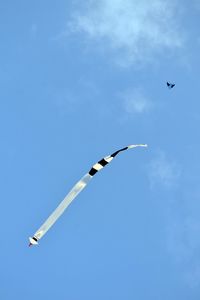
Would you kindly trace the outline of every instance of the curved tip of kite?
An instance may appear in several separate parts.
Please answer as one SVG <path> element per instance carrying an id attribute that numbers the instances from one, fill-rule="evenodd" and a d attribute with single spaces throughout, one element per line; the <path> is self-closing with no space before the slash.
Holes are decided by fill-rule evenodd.
<path id="1" fill-rule="evenodd" d="M 132 145 L 128 146 L 128 150 L 129 149 L 137 147 L 148 147 L 148 145 L 146 144 L 138 144 L 136 145 Z"/>

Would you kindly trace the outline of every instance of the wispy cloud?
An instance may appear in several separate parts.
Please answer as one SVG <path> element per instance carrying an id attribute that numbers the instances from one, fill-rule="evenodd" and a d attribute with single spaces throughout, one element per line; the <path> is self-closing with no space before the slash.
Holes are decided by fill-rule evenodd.
<path id="1" fill-rule="evenodd" d="M 195 186 L 187 187 L 187 192 L 183 193 L 183 188 L 180 182 L 188 184 L 188 178 L 186 174 L 183 174 L 182 169 L 176 161 L 168 158 L 166 154 L 161 150 L 150 163 L 148 167 L 149 173 L 150 187 L 156 189 L 160 186 L 170 189 L 171 193 L 169 194 L 163 193 L 163 198 L 165 199 L 164 206 L 162 203 L 163 212 L 163 216 L 165 216 L 165 233 L 163 237 L 165 240 L 165 247 L 166 251 L 170 256 L 177 269 L 180 273 L 180 277 L 187 286 L 195 289 L 200 287 L 200 266 L 199 262 L 200 242 L 200 222 L 199 218 L 200 202 L 199 203 L 200 195 L 199 187 L 196 187 L 196 180 L 195 182 Z M 174 187 L 179 187 L 174 194 Z"/>
<path id="2" fill-rule="evenodd" d="M 185 282 L 192 288 L 196 288 L 200 286 L 200 264 L 198 259 L 198 263 L 197 261 L 192 267 L 191 265 L 189 269 L 186 273 L 184 277 L 185 277 Z"/>
<path id="3" fill-rule="evenodd" d="M 30 31 L 31 36 L 34 37 L 37 35 L 38 27 L 34 22 L 31 26 Z"/>
<path id="4" fill-rule="evenodd" d="M 200 9 L 200 1 L 198 0 L 193 0 L 192 2 L 195 8 L 196 9 Z"/>
<path id="5" fill-rule="evenodd" d="M 148 112 L 152 107 L 153 105 L 150 99 L 145 96 L 144 92 L 140 89 L 133 89 L 131 90 L 125 91 L 125 92 L 121 94 L 122 102 L 123 100 L 122 104 L 125 111 L 126 112 L 131 115 L 134 114 L 140 114 Z"/>
<path id="6" fill-rule="evenodd" d="M 177 262 L 182 262 L 182 261 L 186 262 L 191 261 L 191 260 L 195 254 L 195 251 L 200 248 L 200 241 L 199 237 L 200 229 L 200 221 L 190 215 L 191 216 L 179 217 L 179 219 L 176 215 L 176 222 L 174 218 L 175 217 L 170 218 L 170 221 L 167 228 L 167 234 L 168 238 L 167 245 L 169 252 L 173 255 Z"/>
<path id="7" fill-rule="evenodd" d="M 164 152 L 160 151 L 156 157 L 150 162 L 149 167 L 149 173 L 150 187 L 153 188 L 159 184 L 160 185 L 166 188 L 171 188 L 177 185 L 178 181 L 179 178 L 181 173 L 179 165 L 176 162 L 168 160 Z"/>
<path id="8" fill-rule="evenodd" d="M 200 285 L 200 268 L 199 259 L 200 241 L 199 237 L 200 231 L 200 221 L 192 215 L 188 215 L 184 216 L 176 216 L 171 217 L 167 220 L 168 224 L 167 229 L 167 240 L 166 245 L 168 251 L 176 262 L 182 269 L 182 275 L 185 282 L 188 285 L 192 288 L 195 288 Z M 171 213 L 173 215 L 172 210 Z"/>
<path id="9" fill-rule="evenodd" d="M 163 50 L 176 49 L 182 45 L 182 39 L 179 27 L 179 7 L 176 3 L 176 1 L 167 0 L 153 0 L 150 2 L 147 0 L 114 0 L 110 1 L 106 0 L 101 0 L 97 1 L 91 0 L 87 0 L 82 7 L 74 12 L 68 27 L 71 31 L 84 33 L 90 40 L 101 41 L 100 46 L 106 48 L 110 48 L 116 52 L 121 58 L 122 63 L 129 64 L 139 61 L 148 61 Z"/>

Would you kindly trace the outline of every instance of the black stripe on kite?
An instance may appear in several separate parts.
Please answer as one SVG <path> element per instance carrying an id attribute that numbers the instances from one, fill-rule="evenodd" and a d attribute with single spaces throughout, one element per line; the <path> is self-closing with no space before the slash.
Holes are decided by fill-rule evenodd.
<path id="1" fill-rule="evenodd" d="M 90 172 L 89 170 L 89 175 L 93 176 L 99 171 L 93 168 L 91 168 Z"/>
<path id="2" fill-rule="evenodd" d="M 128 147 L 124 147 L 126 148 L 123 148 L 117 151 L 112 154 L 111 153 L 111 157 L 115 157 L 119 152 L 124 151 L 128 149 Z"/>
<path id="3" fill-rule="evenodd" d="M 98 162 L 100 165 L 104 167 L 105 166 L 109 163 L 103 158 L 103 159 Z"/>

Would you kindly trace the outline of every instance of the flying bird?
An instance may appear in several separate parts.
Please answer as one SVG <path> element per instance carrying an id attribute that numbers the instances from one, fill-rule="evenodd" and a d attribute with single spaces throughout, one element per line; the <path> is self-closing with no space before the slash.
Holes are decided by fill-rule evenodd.
<path id="1" fill-rule="evenodd" d="M 92 166 L 88 173 L 87 173 L 75 184 L 71 190 L 66 196 L 64 199 L 53 212 L 41 226 L 35 233 L 32 237 L 29 237 L 29 246 L 36 245 L 38 244 L 38 240 L 40 240 L 44 235 L 57 220 L 63 213 L 65 210 L 69 205 L 75 198 L 86 186 L 96 173 L 99 171 L 112 161 L 114 157 L 115 157 L 121 152 L 132 148 L 139 147 L 147 147 L 147 145 L 145 144 L 139 144 L 137 145 L 131 145 L 118 150 L 112 154 L 108 156 L 105 157 Z"/>
<path id="2" fill-rule="evenodd" d="M 167 82 L 167 85 L 169 89 L 171 89 L 176 85 L 173 83 Z"/>

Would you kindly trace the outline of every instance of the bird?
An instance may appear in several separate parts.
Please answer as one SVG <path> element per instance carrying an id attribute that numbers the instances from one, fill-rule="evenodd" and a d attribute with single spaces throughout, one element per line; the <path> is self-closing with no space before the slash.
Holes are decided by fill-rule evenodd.
<path id="1" fill-rule="evenodd" d="M 170 90 L 171 89 L 176 85 L 173 83 L 167 82 L 167 86 Z"/>

